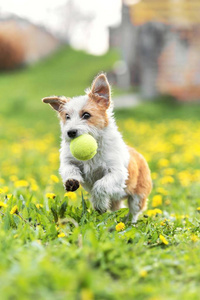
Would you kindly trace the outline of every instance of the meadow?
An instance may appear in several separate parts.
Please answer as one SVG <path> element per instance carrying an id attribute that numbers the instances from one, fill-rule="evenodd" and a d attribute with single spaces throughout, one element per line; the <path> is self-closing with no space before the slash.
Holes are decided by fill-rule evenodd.
<path id="1" fill-rule="evenodd" d="M 153 190 L 149 198 L 148 208 L 140 217 L 137 225 L 123 224 L 123 218 L 129 209 L 122 209 L 117 212 L 110 212 L 100 215 L 92 209 L 89 200 L 89 195 L 81 188 L 75 192 L 65 193 L 58 173 L 60 133 L 58 120 L 52 109 L 41 102 L 42 97 L 54 94 L 70 96 L 82 94 L 97 72 L 109 70 L 119 55 L 114 50 L 102 57 L 95 57 L 64 48 L 53 56 L 33 66 L 10 73 L 0 73 L 1 106 L 0 117 L 0 265 L 0 300 L 46 299 L 50 300 L 73 299 L 87 300 L 136 299 L 140 300 L 191 299 L 199 299 L 200 289 L 200 149 L 200 104 L 180 104 L 165 96 L 153 102 L 145 102 L 135 108 L 115 110 L 115 115 L 119 128 L 126 142 L 137 149 L 146 157 L 152 172 Z"/>

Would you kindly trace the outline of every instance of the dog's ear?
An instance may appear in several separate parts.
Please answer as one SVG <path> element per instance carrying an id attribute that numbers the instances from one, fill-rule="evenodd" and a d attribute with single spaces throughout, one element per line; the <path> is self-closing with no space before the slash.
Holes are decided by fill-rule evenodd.
<path id="1" fill-rule="evenodd" d="M 95 78 L 92 84 L 91 90 L 90 94 L 91 94 L 93 99 L 99 103 L 99 104 L 104 106 L 107 108 L 109 107 L 110 103 L 111 92 L 110 91 L 110 86 L 106 77 L 104 74 L 101 74 Z"/>
<path id="2" fill-rule="evenodd" d="M 63 105 L 67 102 L 67 99 L 63 96 L 48 96 L 50 97 L 46 97 L 41 100 L 45 103 L 46 103 L 50 104 L 53 109 L 57 111 L 60 111 L 61 110 Z"/>

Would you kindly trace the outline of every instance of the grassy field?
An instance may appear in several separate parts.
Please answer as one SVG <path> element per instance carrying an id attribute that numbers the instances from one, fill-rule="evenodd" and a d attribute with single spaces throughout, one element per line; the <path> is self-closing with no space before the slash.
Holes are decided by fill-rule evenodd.
<path id="1" fill-rule="evenodd" d="M 200 289 L 200 165 L 200 105 L 180 105 L 171 100 L 161 99 L 153 103 L 146 103 L 132 109 L 115 111 L 115 114 L 119 128 L 128 144 L 133 146 L 145 155 L 151 168 L 154 187 L 149 199 L 148 210 L 144 212 L 135 226 L 126 225 L 121 231 L 119 223 L 129 210 L 123 209 L 114 213 L 108 212 L 101 215 L 93 211 L 88 200 L 90 196 L 81 188 L 75 193 L 65 193 L 58 174 L 59 158 L 59 126 L 54 112 L 39 101 L 42 97 L 53 94 L 64 94 L 68 96 L 81 94 L 90 83 L 94 75 L 100 71 L 109 69 L 117 58 L 117 54 L 113 51 L 103 57 L 93 57 L 64 47 L 58 54 L 39 64 L 23 70 L 0 75 L 1 104 L 0 119 L 0 234 L 0 300 L 42 299 L 55 300 L 67 299 L 94 300 L 121 299 L 154 300 L 177 299 L 188 300 L 199 299 Z"/>

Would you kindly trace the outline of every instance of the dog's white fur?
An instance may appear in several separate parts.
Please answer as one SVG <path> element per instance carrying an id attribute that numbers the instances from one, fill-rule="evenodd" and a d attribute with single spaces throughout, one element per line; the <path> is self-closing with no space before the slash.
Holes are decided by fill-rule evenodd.
<path id="1" fill-rule="evenodd" d="M 66 111 L 71 118 L 65 122 L 60 121 L 62 135 L 62 139 L 60 153 L 60 174 L 64 183 L 71 179 L 76 180 L 89 192 L 91 193 L 91 201 L 94 208 L 100 212 L 104 212 L 111 207 L 114 210 L 121 207 L 120 202 L 121 199 L 128 198 L 129 209 L 131 214 L 132 222 L 136 222 L 138 214 L 141 210 L 140 201 L 143 195 L 131 194 L 127 191 L 128 167 L 130 159 L 130 154 L 127 146 L 123 140 L 115 122 L 113 115 L 113 107 L 110 99 L 109 98 L 110 104 L 106 111 L 108 122 L 107 126 L 100 129 L 90 124 L 85 120 L 80 117 L 80 112 L 87 104 L 89 95 L 75 97 L 69 100 L 68 102 L 66 98 L 59 98 L 63 101 L 61 111 Z M 98 145 L 97 154 L 91 159 L 87 161 L 77 161 L 72 155 L 69 148 L 71 139 L 68 135 L 69 130 L 77 130 L 77 136 L 87 133 L 92 135 L 96 140 Z M 43 98 L 43 101 L 52 104 L 44 99 L 53 99 L 53 97 Z M 98 82 L 98 77 L 95 81 Z M 105 75 L 100 75 L 101 77 Z"/>
<path id="2" fill-rule="evenodd" d="M 69 103 L 65 104 L 65 109 L 71 112 L 71 119 L 64 126 L 61 120 L 62 140 L 60 154 L 60 159 L 61 163 L 60 168 L 60 174 L 64 182 L 71 178 L 75 179 L 80 182 L 83 187 L 89 192 L 91 193 L 92 198 L 91 200 L 95 208 L 101 211 L 106 211 L 109 207 L 109 201 L 110 199 L 118 201 L 127 194 L 124 190 L 126 186 L 125 182 L 128 177 L 127 169 L 129 160 L 129 153 L 127 147 L 123 141 L 122 137 L 118 130 L 113 117 L 111 108 L 109 112 L 109 124 L 105 129 L 101 130 L 95 128 L 87 125 L 85 121 L 80 119 L 79 112 L 86 104 L 87 100 L 87 96 L 80 96 L 82 97 L 73 98 Z M 91 160 L 79 162 L 72 155 L 69 148 L 70 140 L 66 135 L 69 130 L 75 128 L 78 130 L 78 136 L 85 133 L 91 134 L 96 139 L 98 146 L 97 154 Z"/>

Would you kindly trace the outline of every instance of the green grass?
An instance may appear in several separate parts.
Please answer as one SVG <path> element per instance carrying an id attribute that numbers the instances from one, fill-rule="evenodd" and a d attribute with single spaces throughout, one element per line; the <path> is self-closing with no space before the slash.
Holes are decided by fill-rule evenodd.
<path id="1" fill-rule="evenodd" d="M 0 116 L 17 119 L 20 123 L 24 124 L 25 121 L 27 125 L 32 126 L 34 122 L 46 117 L 45 121 L 53 122 L 53 116 L 46 114 L 46 106 L 41 104 L 41 99 L 46 96 L 53 95 L 64 95 L 69 97 L 84 94 L 84 90 L 90 85 L 94 77 L 100 72 L 104 72 L 108 71 L 112 68 L 114 63 L 118 58 L 117 52 L 113 50 L 106 55 L 97 57 L 81 52 L 77 52 L 68 47 L 63 47 L 54 55 L 37 64 L 21 70 L 0 75 L 1 99 L 1 107 Z"/>
<path id="2" fill-rule="evenodd" d="M 115 227 L 127 213 L 127 208 L 114 213 L 108 212 L 100 216 L 91 207 L 88 195 L 82 188 L 75 193 L 66 195 L 58 176 L 59 158 L 59 126 L 54 112 L 39 100 L 44 96 L 52 94 L 80 95 L 98 72 L 108 70 L 117 58 L 117 54 L 111 51 L 105 57 L 95 57 L 65 48 L 52 57 L 32 67 L 12 73 L 1 74 L 0 79 L 1 100 L 0 155 L 0 240 L 0 300 L 46 299 L 50 300 L 71 299 L 89 300 L 126 299 L 150 300 L 183 299 L 199 299 L 200 261 L 199 253 L 200 247 L 200 151 L 199 140 L 200 134 L 199 105 L 181 104 L 162 98 L 158 101 L 145 103 L 135 108 L 117 110 L 115 113 L 118 125 L 127 143 L 137 148 L 147 159 L 151 168 L 154 187 L 149 199 L 148 210 L 143 213 L 135 226 L 127 224 L 124 230 L 117 232 Z M 17 209 L 14 214 L 10 213 L 13 208 Z"/>

